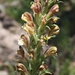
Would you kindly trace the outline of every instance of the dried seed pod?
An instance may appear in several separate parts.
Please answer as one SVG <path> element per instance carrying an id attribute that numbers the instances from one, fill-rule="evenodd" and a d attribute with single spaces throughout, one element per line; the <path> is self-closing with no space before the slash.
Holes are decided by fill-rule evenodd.
<path id="1" fill-rule="evenodd" d="M 28 72 L 26 68 L 22 63 L 18 63 L 16 67 L 18 71 L 20 71 L 24 73 L 24 74 L 28 74 Z"/>
<path id="2" fill-rule="evenodd" d="M 57 51 L 57 47 L 53 46 L 54 47 L 51 47 L 47 50 L 46 50 L 44 54 L 45 54 L 45 57 L 47 57 L 51 55 L 55 55 Z"/>
<path id="3" fill-rule="evenodd" d="M 30 13 L 26 12 L 23 14 L 22 13 L 21 19 L 27 22 L 33 21 L 32 15 Z"/>

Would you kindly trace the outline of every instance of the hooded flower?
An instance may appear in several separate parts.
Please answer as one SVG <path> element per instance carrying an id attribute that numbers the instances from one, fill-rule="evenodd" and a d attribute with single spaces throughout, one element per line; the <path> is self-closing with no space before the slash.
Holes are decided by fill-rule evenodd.
<path id="1" fill-rule="evenodd" d="M 18 43 L 21 47 L 22 46 L 24 45 L 27 49 L 29 47 L 30 43 L 30 39 L 25 35 L 21 35 L 20 40 L 19 38 Z"/>
<path id="2" fill-rule="evenodd" d="M 51 26 L 49 32 L 48 30 L 48 35 L 51 36 L 58 34 L 60 30 L 58 26 L 54 24 L 55 25 Z"/>
<path id="3" fill-rule="evenodd" d="M 16 70 L 23 72 L 25 75 L 29 73 L 28 72 L 26 68 L 22 63 L 18 63 L 16 68 L 18 69 Z"/>
<path id="4" fill-rule="evenodd" d="M 17 50 L 17 54 L 21 55 L 23 59 L 24 58 L 27 62 L 30 58 L 29 54 L 25 48 L 26 47 L 20 46 L 19 45 L 19 50 Z"/>
<path id="5" fill-rule="evenodd" d="M 26 31 L 28 31 L 26 32 L 30 35 L 29 36 L 34 34 L 36 29 L 35 24 L 32 22 L 30 22 L 23 25 L 25 26 L 21 27 Z"/>
<path id="6" fill-rule="evenodd" d="M 32 15 L 30 13 L 26 12 L 23 14 L 22 13 L 21 19 L 27 22 L 33 21 Z"/>
<path id="7" fill-rule="evenodd" d="M 56 23 L 57 22 L 59 18 L 57 17 L 52 17 L 54 18 L 50 19 L 50 23 Z"/>
<path id="8" fill-rule="evenodd" d="M 31 7 L 31 9 L 32 9 L 34 13 L 38 14 L 41 13 L 42 7 L 40 3 L 38 1 L 37 3 L 33 3 Z"/>
<path id="9" fill-rule="evenodd" d="M 57 47 L 53 46 L 54 47 L 50 47 L 45 53 L 45 57 L 47 57 L 51 55 L 56 55 L 57 49 Z"/>
<path id="10" fill-rule="evenodd" d="M 52 6 L 48 14 L 48 17 L 52 17 L 55 13 L 59 11 L 59 6 L 60 5 L 56 4 Z"/>

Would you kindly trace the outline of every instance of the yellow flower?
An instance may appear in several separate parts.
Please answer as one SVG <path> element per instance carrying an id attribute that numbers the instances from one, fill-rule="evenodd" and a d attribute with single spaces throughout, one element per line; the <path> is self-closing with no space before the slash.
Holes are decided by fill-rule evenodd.
<path id="1" fill-rule="evenodd" d="M 45 57 L 47 57 L 51 55 L 55 55 L 57 51 L 57 47 L 53 46 L 54 47 L 50 47 L 44 54 L 45 54 Z"/>
<path id="2" fill-rule="evenodd" d="M 56 23 L 57 22 L 59 18 L 58 17 L 54 17 L 49 21 L 52 23 Z"/>
<path id="3" fill-rule="evenodd" d="M 35 28 L 36 30 L 35 24 L 32 22 L 28 23 L 26 23 L 22 28 L 27 31 L 29 35 L 33 35 L 35 32 Z"/>
<path id="4" fill-rule="evenodd" d="M 48 32 L 48 36 L 52 36 L 58 34 L 60 30 L 58 26 L 54 24 L 55 25 L 51 26 L 49 31 Z"/>
<path id="5" fill-rule="evenodd" d="M 25 75 L 29 73 L 28 72 L 26 68 L 22 63 L 18 63 L 16 68 L 18 69 L 16 70 L 23 72 Z"/>
<path id="6" fill-rule="evenodd" d="M 26 12 L 23 14 L 22 13 L 21 19 L 27 22 L 33 21 L 32 15 L 30 13 Z"/>
<path id="7" fill-rule="evenodd" d="M 23 39 L 23 43 L 25 44 L 27 48 L 30 46 L 30 41 L 26 35 L 21 35 L 21 39 Z"/>
<path id="8" fill-rule="evenodd" d="M 48 36 L 48 34 L 46 34 L 42 37 L 44 37 L 44 40 L 48 40 L 52 37 Z"/>
<path id="9" fill-rule="evenodd" d="M 25 35 L 21 35 L 21 37 L 18 41 L 18 43 L 21 47 L 22 46 L 24 45 L 27 49 L 29 47 L 30 43 L 30 42 L 29 38 Z"/>

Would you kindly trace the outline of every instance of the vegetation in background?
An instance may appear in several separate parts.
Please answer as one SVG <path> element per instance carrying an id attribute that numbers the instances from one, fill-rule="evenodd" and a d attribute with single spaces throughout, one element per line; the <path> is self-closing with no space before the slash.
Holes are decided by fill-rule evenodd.
<path id="1" fill-rule="evenodd" d="M 6 14 L 8 14 L 14 19 L 18 21 L 20 23 L 24 22 L 22 21 L 21 21 L 20 17 L 22 16 L 20 15 L 26 11 L 30 11 L 29 12 L 32 10 L 29 10 L 30 6 L 30 1 L 32 0 L 19 0 L 18 2 L 20 3 L 17 5 L 13 5 L 9 7 L 8 5 L 6 12 L 8 13 Z"/>

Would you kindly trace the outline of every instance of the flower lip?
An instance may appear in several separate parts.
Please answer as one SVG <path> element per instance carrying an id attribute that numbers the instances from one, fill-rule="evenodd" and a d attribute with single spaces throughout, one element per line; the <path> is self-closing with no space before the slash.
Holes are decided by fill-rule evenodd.
<path id="1" fill-rule="evenodd" d="M 18 41 L 18 45 L 23 46 L 21 45 L 25 45 L 23 43 L 23 39 L 19 39 Z"/>

